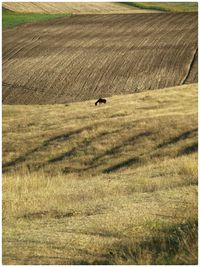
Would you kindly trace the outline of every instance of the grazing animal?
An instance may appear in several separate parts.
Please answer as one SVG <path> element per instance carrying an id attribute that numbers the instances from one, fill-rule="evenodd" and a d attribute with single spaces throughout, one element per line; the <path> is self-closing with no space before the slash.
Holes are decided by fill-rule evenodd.
<path id="1" fill-rule="evenodd" d="M 106 104 L 106 99 L 99 98 L 95 103 L 96 106 L 99 102 L 99 105 L 103 103 Z"/>

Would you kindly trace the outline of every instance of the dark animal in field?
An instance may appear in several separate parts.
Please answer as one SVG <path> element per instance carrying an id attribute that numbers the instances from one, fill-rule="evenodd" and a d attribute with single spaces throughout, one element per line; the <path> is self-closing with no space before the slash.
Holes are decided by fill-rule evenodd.
<path id="1" fill-rule="evenodd" d="M 99 98 L 95 103 L 96 106 L 99 102 L 99 105 L 103 103 L 106 104 L 106 99 Z"/>

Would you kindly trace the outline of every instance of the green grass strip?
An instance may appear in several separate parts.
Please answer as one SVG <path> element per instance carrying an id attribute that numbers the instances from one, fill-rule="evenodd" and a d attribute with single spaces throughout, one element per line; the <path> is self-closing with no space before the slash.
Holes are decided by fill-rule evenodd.
<path id="1" fill-rule="evenodd" d="M 29 14 L 22 13 L 18 13 L 8 10 L 4 10 L 3 8 L 2 15 L 2 28 L 4 29 L 14 27 L 18 25 L 27 23 L 32 22 L 44 20 L 48 20 L 66 16 L 70 16 L 72 14 L 43 14 L 27 13 Z"/>

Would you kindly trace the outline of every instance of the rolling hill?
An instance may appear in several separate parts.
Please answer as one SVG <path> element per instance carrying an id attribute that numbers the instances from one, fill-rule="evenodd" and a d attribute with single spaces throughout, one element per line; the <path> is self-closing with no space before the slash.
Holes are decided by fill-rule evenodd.
<path id="1" fill-rule="evenodd" d="M 52 2 L 4 2 L 3 7 L 16 12 L 23 13 L 29 13 L 52 14 L 66 13 L 75 14 L 95 14 L 126 13 L 130 13 L 161 12 L 163 11 L 168 12 L 198 12 L 198 3 L 196 2 L 177 3 L 169 2 L 165 3 L 157 2 L 151 2 L 147 3 L 141 2 L 124 2 L 118 3 L 120 2 L 110 3 L 106 2 L 102 3 L 94 2 L 72 2 L 56 2 L 58 3 Z"/>
<path id="2" fill-rule="evenodd" d="M 197 84 L 182 86 L 121 96 L 109 97 L 106 105 L 95 106 L 93 100 L 62 105 L 3 105 L 3 254 L 3 264 L 9 264 L 151 264 L 197 264 L 198 250 L 198 192 L 197 188 L 198 180 L 197 156 L 198 142 L 198 91 Z"/>
<path id="3" fill-rule="evenodd" d="M 32 22 L 3 30 L 2 68 L 3 72 L 2 161 L 3 176 L 2 183 L 2 226 L 3 264 L 16 265 L 53 265 L 90 265 L 137 265 L 152 264 L 194 265 L 198 263 L 198 66 L 198 14 L 193 12 L 183 13 L 153 13 L 118 3 L 7 3 L 2 4 L 8 19 L 21 21 L 54 18 L 54 20 Z M 93 105 L 98 97 L 106 97 L 107 103 L 98 106 Z M 173 3 L 170 8 L 184 8 L 185 3 Z M 66 17 L 66 13 L 74 15 Z"/>
<path id="4" fill-rule="evenodd" d="M 49 2 L 14 2 L 8 3 L 10 2 L 4 2 L 3 7 L 16 12 L 23 13 L 30 13 L 53 14 L 65 13 L 76 14 L 101 14 L 124 13 L 129 13 L 152 12 L 149 10 L 143 10 L 139 8 L 132 6 L 127 6 L 123 4 L 117 3 L 111 3 L 85 2 Z"/>
<path id="5" fill-rule="evenodd" d="M 161 88 L 197 82 L 197 13 L 162 13 L 158 14 L 144 14 L 82 15 L 56 19 L 52 21 L 46 21 L 29 24 L 9 29 L 3 31 L 3 104 L 45 104 L 62 103 L 92 99 L 100 97 L 121 94 L 128 94 L 145 90 Z"/>
<path id="6" fill-rule="evenodd" d="M 128 2 L 124 4 L 126 4 L 130 6 L 136 7 L 138 8 L 156 10 L 168 12 L 198 12 L 198 2 Z"/>

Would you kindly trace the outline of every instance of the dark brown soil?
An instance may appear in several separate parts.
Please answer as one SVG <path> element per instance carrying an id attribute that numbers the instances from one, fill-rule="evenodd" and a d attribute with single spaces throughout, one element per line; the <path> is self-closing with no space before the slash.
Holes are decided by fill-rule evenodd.
<path id="1" fill-rule="evenodd" d="M 198 34 L 197 13 L 155 13 L 149 14 L 81 15 L 28 24 L 3 31 L 3 104 L 35 104 L 62 103 L 85 100 L 114 95 L 138 92 L 144 90 L 155 89 L 197 82 L 197 40 Z"/>

